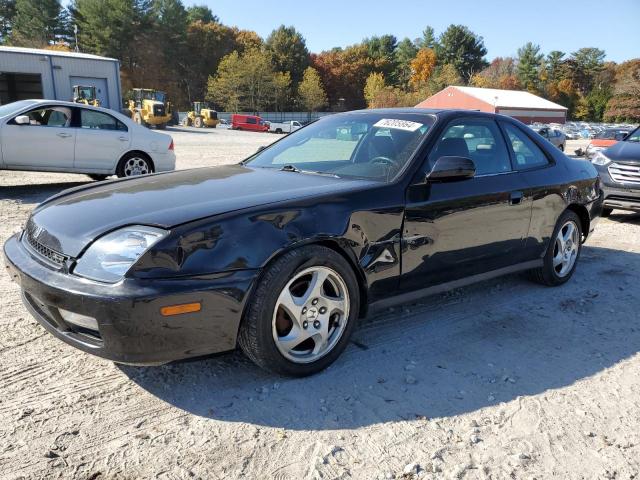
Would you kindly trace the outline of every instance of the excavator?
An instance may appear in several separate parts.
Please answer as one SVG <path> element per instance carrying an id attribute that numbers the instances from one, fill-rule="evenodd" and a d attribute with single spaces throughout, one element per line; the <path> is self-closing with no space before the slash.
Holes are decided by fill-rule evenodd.
<path id="1" fill-rule="evenodd" d="M 132 99 L 128 101 L 128 109 L 130 112 L 130 116 L 137 124 L 145 126 L 154 126 L 158 129 L 164 129 L 169 122 L 174 118 L 172 104 L 167 101 L 167 97 L 165 92 L 153 89 L 135 88 L 132 91 Z"/>
<path id="2" fill-rule="evenodd" d="M 99 107 L 100 103 L 96 95 L 96 86 L 73 85 L 73 102 L 78 103 Z"/>
<path id="3" fill-rule="evenodd" d="M 209 104 L 205 102 L 196 101 L 192 103 L 192 110 L 188 112 L 182 121 L 182 126 L 193 126 L 197 128 L 207 127 L 212 128 L 216 128 L 219 123 L 218 115 L 216 110 L 210 108 Z"/>

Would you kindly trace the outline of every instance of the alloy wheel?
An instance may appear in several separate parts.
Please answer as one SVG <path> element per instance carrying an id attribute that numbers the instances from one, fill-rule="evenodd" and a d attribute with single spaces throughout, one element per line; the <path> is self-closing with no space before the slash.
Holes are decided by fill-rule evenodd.
<path id="1" fill-rule="evenodd" d="M 126 177 L 129 177 L 143 175 L 150 173 L 149 163 L 145 159 L 138 157 L 132 157 L 127 160 L 124 166 L 124 173 Z"/>
<path id="2" fill-rule="evenodd" d="M 564 277 L 570 273 L 576 261 L 579 252 L 580 240 L 578 235 L 579 229 L 573 220 L 568 220 L 560 229 L 556 236 L 553 255 L 553 267 L 558 277 Z"/>
<path id="3" fill-rule="evenodd" d="M 296 363 L 307 363 L 314 362 L 330 352 L 339 341 L 345 329 L 349 316 L 350 299 L 345 280 L 335 271 L 325 266 L 315 266 L 297 273 L 286 285 L 278 297 L 274 310 L 272 322 L 273 338 L 278 349 L 285 358 Z"/>

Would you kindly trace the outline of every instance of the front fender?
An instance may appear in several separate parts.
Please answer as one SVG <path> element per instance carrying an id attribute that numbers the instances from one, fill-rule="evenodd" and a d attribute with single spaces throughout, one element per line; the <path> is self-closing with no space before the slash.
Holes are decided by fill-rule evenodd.
<path id="1" fill-rule="evenodd" d="M 272 260 L 293 248 L 308 244 L 330 242 L 345 253 L 357 267 L 371 296 L 375 298 L 396 287 L 400 271 L 400 246 L 403 211 L 402 196 L 396 199 L 380 194 L 375 202 L 371 201 L 370 190 L 347 195 L 321 199 L 316 198 L 297 201 L 295 205 L 280 204 L 258 207 L 194 222 L 173 229 L 170 235 L 142 257 L 128 274 L 140 278 L 161 278 L 183 276 L 191 277 L 238 270 L 262 269 Z"/>

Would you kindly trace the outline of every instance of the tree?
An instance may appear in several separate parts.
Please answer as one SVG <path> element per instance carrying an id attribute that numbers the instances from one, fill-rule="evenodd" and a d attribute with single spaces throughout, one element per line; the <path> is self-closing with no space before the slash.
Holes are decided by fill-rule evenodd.
<path id="1" fill-rule="evenodd" d="M 319 110 L 327 105 L 327 97 L 317 70 L 312 67 L 308 67 L 304 73 L 302 82 L 300 84 L 298 89 L 301 101 L 304 107 L 311 112 Z"/>
<path id="2" fill-rule="evenodd" d="M 555 50 L 548 53 L 546 60 L 546 67 L 548 76 L 548 80 L 553 82 L 559 80 L 563 78 L 563 60 L 565 53 L 561 51 Z"/>
<path id="3" fill-rule="evenodd" d="M 259 49 L 263 47 L 263 41 L 261 37 L 255 32 L 250 30 L 240 30 L 236 29 L 236 36 L 235 41 L 236 41 L 238 50 L 242 53 L 250 50 Z"/>
<path id="4" fill-rule="evenodd" d="M 411 63 L 412 74 L 410 80 L 411 85 L 418 87 L 426 83 L 432 75 L 436 65 L 436 54 L 434 50 L 430 48 L 421 48 L 414 59 Z"/>
<path id="5" fill-rule="evenodd" d="M 582 48 L 571 54 L 571 58 L 567 61 L 572 80 L 576 87 L 583 95 L 587 95 L 591 89 L 597 75 L 602 69 L 604 65 L 605 51 L 595 48 Z"/>
<path id="6" fill-rule="evenodd" d="M 518 49 L 518 56 L 517 69 L 519 81 L 524 88 L 532 92 L 537 92 L 540 86 L 539 75 L 544 55 L 540 51 L 540 46 L 536 45 L 531 42 L 528 42 L 522 47 Z"/>
<path id="7" fill-rule="evenodd" d="M 11 30 L 11 44 L 19 46 L 32 47 L 42 47 L 55 42 L 57 36 L 61 33 L 60 29 L 63 10 L 59 0 L 15 0 L 15 14 L 12 21 Z"/>
<path id="8" fill-rule="evenodd" d="M 219 18 L 215 16 L 209 7 L 205 5 L 194 5 L 187 8 L 187 20 L 189 24 L 197 22 L 201 22 L 205 24 L 210 23 L 219 23 Z"/>
<path id="9" fill-rule="evenodd" d="M 412 74 L 412 70 L 411 63 L 418 53 L 418 49 L 414 43 L 408 38 L 404 38 L 398 45 L 395 51 L 395 58 L 396 68 L 395 77 L 398 85 L 402 88 L 407 88 Z"/>
<path id="10" fill-rule="evenodd" d="M 474 74 L 480 71 L 488 65 L 485 59 L 487 51 L 482 37 L 475 34 L 465 26 L 461 25 L 450 25 L 447 29 L 440 37 L 435 49 L 437 58 L 440 65 L 448 64 L 453 66 L 456 70 L 459 76 L 467 83 Z"/>
<path id="11" fill-rule="evenodd" d="M 232 53 L 224 57 L 219 65 L 215 76 L 209 77 L 207 93 L 206 98 L 223 107 L 225 111 L 236 112 L 240 111 L 242 103 L 243 87 L 243 69 L 242 60 L 237 51 L 233 51 Z"/>
<path id="12" fill-rule="evenodd" d="M 304 37 L 292 26 L 288 27 L 282 25 L 270 34 L 265 43 L 265 46 L 272 56 L 272 62 L 275 70 L 282 72 L 289 72 L 292 80 L 294 84 L 298 84 L 302 79 L 305 70 L 309 64 L 309 55 Z"/>
<path id="13" fill-rule="evenodd" d="M 4 44 L 11 35 L 12 27 L 16 11 L 16 0 L 0 0 L 0 44 Z"/>
<path id="14" fill-rule="evenodd" d="M 477 87 L 504 89 L 520 89 L 521 87 L 517 75 L 516 60 L 512 57 L 496 57 L 490 64 L 490 65 L 480 72 L 472 77 L 470 84 Z"/>
<path id="15" fill-rule="evenodd" d="M 221 61 L 215 76 L 210 78 L 208 84 L 207 99 L 212 100 L 229 111 L 238 111 L 245 108 L 254 112 L 263 111 L 270 103 L 272 99 L 274 79 L 274 73 L 267 53 L 257 49 L 253 49 L 240 55 L 235 51 L 228 55 Z"/>
<path id="16" fill-rule="evenodd" d="M 385 77 L 382 73 L 374 72 L 368 76 L 365 86 L 364 91 L 364 96 L 369 108 L 377 108 L 376 101 L 377 98 L 380 94 L 386 87 Z"/>
<path id="17" fill-rule="evenodd" d="M 292 82 L 290 72 L 275 72 L 273 79 L 273 103 L 275 111 L 284 111 L 285 107 L 292 106 L 293 103 L 290 98 Z"/>
<path id="18" fill-rule="evenodd" d="M 362 44 L 367 50 L 367 55 L 371 60 L 375 70 L 381 72 L 394 83 L 397 81 L 396 74 L 397 69 L 396 56 L 397 40 L 395 36 L 391 35 L 384 35 L 382 36 L 376 36 L 363 40 Z"/>
<path id="19" fill-rule="evenodd" d="M 189 101 L 202 99 L 205 93 L 208 78 L 211 73 L 216 71 L 223 57 L 229 54 L 237 48 L 236 37 L 237 32 L 231 28 L 216 22 L 203 23 L 202 21 L 196 21 L 188 26 L 186 39 L 187 49 L 185 60 L 187 64 L 185 77 L 186 79 L 187 97 Z"/>
<path id="20" fill-rule="evenodd" d="M 634 59 L 618 65 L 616 73 L 616 82 L 613 97 L 608 101 L 604 117 L 608 121 L 621 121 L 640 122 L 640 59 Z"/>
<path id="21" fill-rule="evenodd" d="M 422 37 L 416 41 L 416 46 L 419 48 L 425 48 L 436 49 L 437 45 L 437 41 L 434 30 L 431 26 L 427 26 L 423 32 Z"/>
<path id="22" fill-rule="evenodd" d="M 371 72 L 376 71 L 374 62 L 369 56 L 366 46 L 361 44 L 350 46 L 344 49 L 338 48 L 315 55 L 311 55 L 311 64 L 319 73 L 327 94 L 330 105 L 337 110 L 364 108 L 366 104 L 363 93 L 366 80 Z"/>

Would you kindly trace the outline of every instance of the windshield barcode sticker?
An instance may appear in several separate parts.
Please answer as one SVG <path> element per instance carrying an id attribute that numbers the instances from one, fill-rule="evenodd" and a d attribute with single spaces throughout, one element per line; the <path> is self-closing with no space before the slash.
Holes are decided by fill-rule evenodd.
<path id="1" fill-rule="evenodd" d="M 380 119 L 373 127 L 396 129 L 414 132 L 423 126 L 423 124 L 415 122 L 405 120 L 395 119 Z"/>

